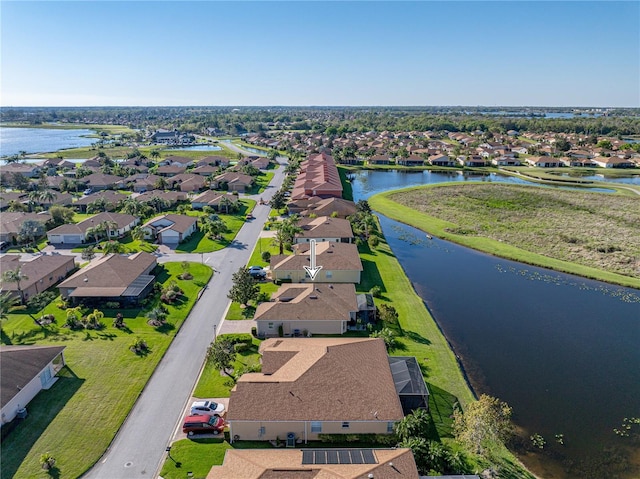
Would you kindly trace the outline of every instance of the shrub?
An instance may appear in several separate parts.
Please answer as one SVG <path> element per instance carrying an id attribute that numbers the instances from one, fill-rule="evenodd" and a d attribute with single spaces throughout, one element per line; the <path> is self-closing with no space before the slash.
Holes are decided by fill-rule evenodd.
<path id="1" fill-rule="evenodd" d="M 380 298 L 381 296 L 381 288 L 378 286 L 376 285 L 372 287 L 369 292 L 374 298 Z"/>
<path id="2" fill-rule="evenodd" d="M 44 308 L 51 302 L 55 299 L 57 295 L 51 291 L 45 291 L 35 295 L 30 298 L 27 303 L 28 307 L 36 310 L 40 310 Z"/>
<path id="3" fill-rule="evenodd" d="M 130 344 L 129 349 L 136 354 L 141 354 L 145 352 L 149 349 L 147 344 L 146 341 L 139 337 L 137 339 Z"/>
<path id="4" fill-rule="evenodd" d="M 105 308 L 110 309 L 117 309 L 120 307 L 120 303 L 115 301 L 108 301 L 104 303 Z"/>
<path id="5" fill-rule="evenodd" d="M 253 337 L 257 337 L 257 329 L 255 326 L 251 328 L 251 334 Z"/>
<path id="6" fill-rule="evenodd" d="M 40 462 L 42 469 L 47 470 L 47 471 L 51 469 L 55 466 L 56 460 L 53 455 L 49 452 L 45 452 L 47 453 L 41 454 L 39 462 Z"/>
<path id="7" fill-rule="evenodd" d="M 249 344 L 242 342 L 234 344 L 234 349 L 236 353 L 240 353 L 248 350 L 250 346 Z"/>
<path id="8" fill-rule="evenodd" d="M 67 304 L 66 303 L 61 301 L 56 304 L 56 307 L 62 310 L 65 310 L 67 308 Z"/>
<path id="9" fill-rule="evenodd" d="M 379 244 L 379 239 L 377 236 L 373 235 L 369 238 L 368 242 L 370 247 L 373 249 L 377 248 L 377 247 Z"/>
<path id="10" fill-rule="evenodd" d="M 247 333 L 232 333 L 228 334 L 223 334 L 218 336 L 217 340 L 223 340 L 227 341 L 232 344 L 236 344 L 241 343 L 247 344 L 249 347 L 252 343 L 252 336 Z"/>
<path id="11" fill-rule="evenodd" d="M 117 313 L 117 314 L 113 321 L 113 327 L 120 329 L 125 327 L 124 319 L 122 313 Z"/>
<path id="12" fill-rule="evenodd" d="M 256 299 L 257 303 L 268 302 L 270 299 L 270 294 L 265 292 L 260 292 L 257 297 Z"/>
<path id="13" fill-rule="evenodd" d="M 278 327 L 278 333 L 279 337 L 283 337 L 284 335 L 283 326 L 281 323 Z"/>
<path id="14" fill-rule="evenodd" d="M 264 262 L 269 263 L 271 258 L 271 253 L 268 251 L 264 251 L 263 253 L 262 251 L 261 257 Z"/>

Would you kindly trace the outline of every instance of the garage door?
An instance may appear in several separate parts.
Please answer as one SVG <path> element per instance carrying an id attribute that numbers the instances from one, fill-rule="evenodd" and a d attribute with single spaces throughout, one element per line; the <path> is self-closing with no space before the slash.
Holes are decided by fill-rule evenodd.
<path id="1" fill-rule="evenodd" d="M 78 244 L 82 242 L 82 236 L 80 235 L 66 235 L 63 242 L 73 244 Z"/>

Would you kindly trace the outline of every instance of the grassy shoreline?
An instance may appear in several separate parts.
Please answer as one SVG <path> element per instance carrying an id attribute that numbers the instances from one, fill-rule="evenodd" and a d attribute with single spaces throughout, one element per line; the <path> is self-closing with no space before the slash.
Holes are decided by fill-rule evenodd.
<path id="1" fill-rule="evenodd" d="M 428 188 L 438 188 L 456 185 L 455 183 L 444 183 L 435 185 L 420 186 L 380 193 L 369 198 L 369 203 L 373 209 L 390 218 L 420 229 L 447 240 L 500 257 L 575 275 L 619 285 L 640 289 L 640 279 L 631 277 L 545 256 L 522 249 L 490 238 L 457 234 L 447 231 L 451 228 L 457 228 L 459 225 L 426 214 L 392 200 L 391 196 L 400 193 L 410 192 Z"/>

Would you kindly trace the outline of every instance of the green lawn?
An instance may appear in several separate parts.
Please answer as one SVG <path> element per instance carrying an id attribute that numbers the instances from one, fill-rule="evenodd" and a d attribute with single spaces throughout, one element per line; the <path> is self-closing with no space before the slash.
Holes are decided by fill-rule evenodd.
<path id="1" fill-rule="evenodd" d="M 38 462 L 40 454 L 50 451 L 56 458 L 60 477 L 78 477 L 91 467 L 105 451 L 195 302 L 198 292 L 210 279 L 212 272 L 208 266 L 192 263 L 189 270 L 195 279 L 184 281 L 176 278 L 183 271 L 180 263 L 168 263 L 160 267 L 159 282 L 166 283 L 174 279 L 185 292 L 186 301 L 168 306 L 169 314 L 168 325 L 157 329 L 147 324 L 143 313 L 140 309 L 122 310 L 128 330 L 122 331 L 112 327 L 112 320 L 117 311 L 103 309 L 106 328 L 99 330 L 72 331 L 61 327 L 66 313 L 56 307 L 56 299 L 41 312 L 33 313 L 36 317 L 45 313 L 55 314 L 56 323 L 45 327 L 37 326 L 28 313 L 11 314 L 3 324 L 3 344 L 64 345 L 67 367 L 61 371 L 60 378 L 50 390 L 41 392 L 28 406 L 29 412 L 27 419 L 14 430 L 2 444 L 2 479 L 37 477 L 44 477 Z M 130 343 L 137 337 L 144 338 L 150 347 L 149 353 L 143 356 L 134 355 L 129 349 Z"/>
<path id="2" fill-rule="evenodd" d="M 233 385 L 230 378 L 213 367 L 207 361 L 199 379 L 193 394 L 196 398 L 208 398 L 229 397 L 231 389 Z M 253 338 L 251 348 L 238 354 L 233 366 L 234 369 L 233 374 L 238 374 L 238 372 L 251 366 L 255 366 L 260 364 L 260 357 L 258 350 L 261 340 Z"/>
<path id="3" fill-rule="evenodd" d="M 232 302 L 226 315 L 225 320 L 239 320 L 252 319 L 254 315 L 257 304 L 255 301 L 250 301 L 248 306 L 245 308 L 241 308 L 240 304 L 236 302 Z M 267 293 L 269 296 L 278 290 L 279 286 L 271 281 L 267 280 L 259 283 L 261 293 Z"/>
<path id="4" fill-rule="evenodd" d="M 255 265 L 264 267 L 269 266 L 269 263 L 262 260 L 262 253 L 267 251 L 273 256 L 279 254 L 279 249 L 277 245 L 278 244 L 274 244 L 274 238 L 266 238 L 259 238 L 257 243 L 247 264 L 251 266 Z M 290 254 L 291 252 L 285 250 L 285 254 Z"/>
<path id="5" fill-rule="evenodd" d="M 187 477 L 187 472 L 192 472 L 194 478 L 205 478 L 213 465 L 222 465 L 226 450 L 232 447 L 227 441 L 222 438 L 218 439 L 213 438 L 209 439 L 185 439 L 172 443 L 171 456 L 173 460 L 167 458 L 159 475 L 166 479 L 183 479 Z"/>
<path id="6" fill-rule="evenodd" d="M 255 178 L 255 184 L 245 193 L 253 195 L 255 194 L 259 194 L 265 191 L 266 188 L 269 184 L 275 173 L 270 171 L 265 173 L 263 172 Z"/>
<path id="7" fill-rule="evenodd" d="M 226 223 L 229 230 L 227 233 L 223 234 L 221 240 L 214 240 L 206 236 L 199 230 L 195 233 L 186 241 L 177 246 L 176 252 L 181 253 L 206 253 L 220 250 L 229 245 L 235 238 L 238 232 L 243 225 L 247 221 L 245 217 L 248 212 L 252 211 L 257 201 L 244 198 L 240 200 L 240 208 L 235 214 L 219 214 L 218 216 Z M 202 215 L 205 213 L 190 211 L 189 214 Z"/>

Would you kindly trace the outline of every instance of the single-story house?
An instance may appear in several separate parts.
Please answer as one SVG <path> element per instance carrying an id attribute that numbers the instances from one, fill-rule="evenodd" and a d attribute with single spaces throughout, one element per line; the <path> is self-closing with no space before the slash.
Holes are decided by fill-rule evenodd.
<path id="1" fill-rule="evenodd" d="M 73 203 L 72 204 L 73 207 L 78 209 L 79 212 L 85 213 L 88 205 L 95 202 L 104 200 L 107 211 L 112 211 L 116 209 L 123 200 L 127 198 L 127 196 L 112 190 L 106 190 L 97 192 L 84 196 Z"/>
<path id="2" fill-rule="evenodd" d="M 539 157 L 530 157 L 525 159 L 525 162 L 532 167 L 549 168 L 561 167 L 564 166 L 563 162 L 556 158 L 548 156 L 541 156 Z"/>
<path id="3" fill-rule="evenodd" d="M 328 242 L 316 242 L 316 264 L 323 267 L 316 275 L 313 282 L 322 283 L 360 283 L 363 267 L 355 244 Z M 270 268 L 271 276 L 274 281 L 290 280 L 294 283 L 300 283 L 311 280 L 304 267 L 310 265 L 310 243 L 295 244 L 293 255 L 272 255 L 270 262 Z"/>
<path id="4" fill-rule="evenodd" d="M 51 216 L 46 212 L 38 213 L 12 212 L 3 212 L 0 216 L 0 242 L 12 242 L 17 239 L 23 223 L 28 220 L 34 220 L 46 225 L 51 220 Z"/>
<path id="5" fill-rule="evenodd" d="M 156 174 L 163 177 L 169 177 L 180 174 L 184 173 L 186 170 L 186 166 L 179 164 L 177 165 L 169 164 L 167 165 L 159 166 L 156 171 Z"/>
<path id="6" fill-rule="evenodd" d="M 113 239 L 121 237 L 136 226 L 140 222 L 139 218 L 126 214 L 103 212 L 86 219 L 79 223 L 75 224 L 65 224 L 57 227 L 47 232 L 48 241 L 53 244 L 80 244 L 87 241 L 87 230 L 105 223 L 116 223 L 109 228 L 109 239 Z"/>
<path id="7" fill-rule="evenodd" d="M 4 345 L 0 350 L 0 360 L 2 367 L 0 378 L 1 416 L 3 424 L 10 422 L 19 414 L 26 414 L 26 407 L 33 398 L 42 390 L 49 389 L 57 380 L 56 374 L 65 366 L 64 353 L 65 346 L 8 345 Z"/>
<path id="8" fill-rule="evenodd" d="M 424 162 L 425 162 L 424 158 L 417 156 L 412 155 L 406 158 L 399 157 L 401 158 L 396 159 L 396 163 L 399 165 L 406 166 L 424 166 Z"/>
<path id="9" fill-rule="evenodd" d="M 0 262 L 0 274 L 4 274 L 5 271 L 21 269 L 21 272 L 27 277 L 20 282 L 20 287 L 23 293 L 25 300 L 48 289 L 63 279 L 76 268 L 73 256 L 56 254 L 50 255 L 45 254 L 36 256 L 24 261 L 21 259 L 21 255 L 14 255 L 8 254 L 3 256 Z M 2 291 L 11 291 L 14 295 L 19 297 L 19 293 L 16 282 L 2 282 Z"/>
<path id="10" fill-rule="evenodd" d="M 229 158 L 221 156 L 217 156 L 208 156 L 203 158 L 196 163 L 197 166 L 209 165 L 226 167 L 229 166 L 230 162 Z"/>
<path id="11" fill-rule="evenodd" d="M 183 173 L 171 177 L 166 180 L 172 189 L 178 189 L 184 192 L 194 192 L 202 190 L 206 185 L 206 181 L 204 177 L 196 174 L 188 173 Z"/>
<path id="12" fill-rule="evenodd" d="M 613 156 L 605 157 L 599 156 L 592 159 L 593 163 L 594 163 L 601 167 L 606 168 L 635 168 L 635 163 L 631 160 Z"/>
<path id="13" fill-rule="evenodd" d="M 192 170 L 191 171 L 192 174 L 194 174 L 206 177 L 213 175 L 219 172 L 219 167 L 211 165 L 200 165 L 202 166 L 198 166 Z"/>
<path id="14" fill-rule="evenodd" d="M 262 356 L 262 373 L 244 373 L 231 391 L 227 416 L 231 440 L 259 440 L 266 441 L 291 437 L 302 442 L 318 440 L 320 434 L 392 434 L 396 422 L 402 420 L 404 416 L 391 371 L 384 341 L 379 338 L 270 338 L 259 345 Z"/>
<path id="15" fill-rule="evenodd" d="M 6 210 L 10 205 L 14 201 L 18 203 L 26 204 L 28 201 L 28 192 L 17 192 L 13 191 L 9 192 L 3 191 L 0 197 L 0 211 Z"/>
<path id="16" fill-rule="evenodd" d="M 142 227 L 145 234 L 145 238 L 156 240 L 160 244 L 170 244 L 175 245 L 183 241 L 197 230 L 197 218 L 192 216 L 175 214 L 168 214 L 155 217 L 146 222 Z"/>
<path id="17" fill-rule="evenodd" d="M 189 198 L 186 192 L 169 191 L 163 191 L 157 190 L 155 191 L 148 191 L 134 197 L 133 198 L 137 201 L 144 204 L 152 203 L 159 199 L 160 199 L 166 202 L 169 209 L 175 205 L 180 201 L 185 201 Z"/>
<path id="18" fill-rule="evenodd" d="M 520 166 L 521 164 L 520 160 L 519 159 L 514 157 L 500 156 L 501 157 L 493 158 L 491 161 L 492 164 L 498 166 Z"/>
<path id="19" fill-rule="evenodd" d="M 289 283 L 281 285 L 277 292 L 273 293 L 271 301 L 261 303 L 257 307 L 254 318 L 257 324 L 257 335 L 262 336 L 277 336 L 281 326 L 283 334 L 287 336 L 304 334 L 305 331 L 312 334 L 342 334 L 347 331 L 349 322 L 355 320 L 358 310 L 355 288 L 354 284 L 328 284 L 310 283 L 304 284 Z"/>
<path id="20" fill-rule="evenodd" d="M 249 175 L 235 172 L 226 172 L 215 177 L 210 186 L 215 189 L 221 189 L 226 187 L 230 191 L 244 192 L 252 186 L 254 182 L 254 178 Z"/>
<path id="21" fill-rule="evenodd" d="M 390 163 L 390 157 L 387 155 L 375 155 L 371 157 L 370 157 L 367 162 L 371 165 L 389 165 Z"/>
<path id="22" fill-rule="evenodd" d="M 419 475 L 412 451 L 408 448 L 376 449 L 357 448 L 324 449 L 226 449 L 223 465 L 213 466 L 206 479 L 266 479 L 270 478 L 305 479 L 321 478 L 326 479 L 359 479 L 368 478 L 419 479 Z"/>
<path id="23" fill-rule="evenodd" d="M 318 216 L 335 216 L 339 218 L 345 218 L 356 213 L 356 207 L 354 202 L 340 198 L 322 198 L 314 197 L 316 201 L 311 201 L 306 208 L 299 212 L 303 216 L 308 216 L 312 214 Z"/>
<path id="24" fill-rule="evenodd" d="M 235 205 L 239 202 L 238 196 L 228 193 L 223 193 L 211 190 L 209 190 L 200 194 L 194 198 L 191 203 L 193 209 L 201 209 L 208 205 L 217 211 L 225 211 L 225 207 L 224 203 L 226 202 L 230 205 Z"/>
<path id="25" fill-rule="evenodd" d="M 129 256 L 114 254 L 109 254 L 93 260 L 86 266 L 58 285 L 62 299 L 71 299 L 74 303 L 81 302 L 98 302 L 113 301 L 120 302 L 122 307 L 136 305 L 150 293 L 156 278 L 151 273 L 157 264 L 156 257 L 146 252 L 139 252 Z"/>
<path id="26" fill-rule="evenodd" d="M 1 173 L 3 177 L 5 176 L 10 177 L 15 174 L 20 174 L 28 178 L 37 178 L 39 175 L 42 169 L 40 166 L 34 163 L 10 163 L 2 165 Z"/>
<path id="27" fill-rule="evenodd" d="M 354 239 L 353 232 L 349 221 L 342 218 L 334 218 L 327 216 L 312 218 L 304 217 L 299 220 L 297 224 L 303 232 L 295 234 L 294 243 L 308 243 L 311 239 L 315 239 L 320 242 L 323 241 L 328 241 L 348 243 L 352 243 Z"/>
<path id="28" fill-rule="evenodd" d="M 455 161 L 450 158 L 446 155 L 438 154 L 440 155 L 434 155 L 429 157 L 429 163 L 434 166 L 444 166 L 446 167 L 455 166 Z"/>
<path id="29" fill-rule="evenodd" d="M 193 163 L 194 159 L 192 158 L 180 156 L 173 155 L 165 158 L 161 160 L 158 164 L 162 166 L 165 165 L 180 165 L 185 167 L 185 168 Z"/>
<path id="30" fill-rule="evenodd" d="M 479 155 L 470 155 L 468 156 L 462 156 L 457 158 L 458 162 L 463 166 L 472 167 L 483 167 L 487 165 L 487 160 L 483 157 Z"/>
<path id="31" fill-rule="evenodd" d="M 95 190 L 103 190 L 121 188 L 125 188 L 125 178 L 119 176 L 111 175 L 100 173 L 94 173 L 82 178 L 83 182 L 89 187 Z"/>
<path id="32" fill-rule="evenodd" d="M 130 187 L 134 190 L 132 191 L 141 193 L 155 189 L 156 184 L 160 178 L 160 176 L 152 174 L 146 173 L 138 173 L 131 176 L 126 179 L 126 183 L 127 187 Z"/>

